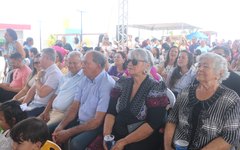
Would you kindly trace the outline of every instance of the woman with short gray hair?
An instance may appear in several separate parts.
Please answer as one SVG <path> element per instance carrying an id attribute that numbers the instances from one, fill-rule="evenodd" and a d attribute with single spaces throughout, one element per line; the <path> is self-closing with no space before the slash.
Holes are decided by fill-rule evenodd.
<path id="1" fill-rule="evenodd" d="M 168 117 L 168 122 L 165 129 L 165 136 L 164 140 L 165 150 L 172 150 L 175 144 L 179 140 L 184 140 L 188 145 L 188 149 L 195 149 L 228 150 L 239 145 L 240 137 L 240 99 L 236 92 L 227 88 L 220 83 L 228 77 L 227 61 L 220 55 L 213 53 L 205 53 L 198 57 L 198 65 L 196 77 L 199 83 L 190 86 L 189 88 L 185 89 L 178 95 L 176 103 L 173 108 Z"/>
<path id="2" fill-rule="evenodd" d="M 116 143 L 111 150 L 123 149 L 134 150 L 144 150 L 148 149 L 153 150 L 158 150 L 163 144 L 163 135 L 158 131 L 165 126 L 166 112 L 166 107 L 169 103 L 167 96 L 167 89 L 163 81 L 159 81 L 159 82 L 149 77 L 148 73 L 151 67 L 149 63 L 148 55 L 146 51 L 141 49 L 131 50 L 128 56 L 128 63 L 127 67 L 129 74 L 129 78 L 122 77 L 117 81 L 113 90 L 112 91 L 108 111 L 105 119 L 104 126 L 104 136 L 114 134 Z"/>
<path id="3" fill-rule="evenodd" d="M 223 80 L 227 79 L 229 75 L 228 68 L 228 64 L 225 58 L 223 57 L 216 57 L 216 54 L 214 53 L 208 53 L 200 55 L 197 59 L 197 62 L 199 62 L 203 59 L 209 59 L 213 61 L 213 67 L 214 71 L 216 74 L 220 74 L 220 76 L 218 80 L 219 83 L 222 83 Z"/>

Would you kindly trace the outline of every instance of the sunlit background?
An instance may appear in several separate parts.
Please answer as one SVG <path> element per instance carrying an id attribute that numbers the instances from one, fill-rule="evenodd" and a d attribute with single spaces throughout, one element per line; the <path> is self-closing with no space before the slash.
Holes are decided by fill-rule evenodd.
<path id="1" fill-rule="evenodd" d="M 41 0 L 6 0 L 1 1 L 0 18 L 0 23 L 21 24 L 31 24 L 31 30 L 25 32 L 24 37 L 33 36 L 35 41 L 35 46 L 39 48 L 40 38 L 40 33 L 41 31 L 42 45 L 46 46 L 46 40 L 50 34 L 62 34 L 73 31 L 80 32 L 81 26 L 81 14 L 82 16 L 82 32 L 85 34 L 89 34 L 108 33 L 113 40 L 116 35 L 116 26 L 118 22 L 118 0 L 47 0 L 49 1 Z M 203 0 L 146 0 L 148 1 L 140 0 L 128 0 L 128 24 L 139 24 L 183 22 L 202 28 L 199 30 L 212 31 L 218 32 L 217 38 L 220 39 L 230 40 L 239 39 L 240 35 L 240 22 L 238 21 L 239 15 L 238 10 L 239 5 L 237 0 L 223 0 L 219 1 Z M 156 31 L 140 32 L 130 28 L 128 33 L 134 36 L 139 36 L 143 39 L 153 36 L 162 36 Z"/>

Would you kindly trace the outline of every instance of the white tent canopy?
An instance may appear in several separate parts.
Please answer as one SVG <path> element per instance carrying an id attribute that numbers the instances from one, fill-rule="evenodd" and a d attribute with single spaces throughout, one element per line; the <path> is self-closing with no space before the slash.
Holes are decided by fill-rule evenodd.
<path id="1" fill-rule="evenodd" d="M 140 29 L 151 30 L 177 30 L 192 29 L 192 30 L 195 29 L 200 29 L 199 27 L 195 26 L 185 23 L 160 23 L 158 24 L 136 24 L 128 25 L 128 27 L 136 28 Z"/>

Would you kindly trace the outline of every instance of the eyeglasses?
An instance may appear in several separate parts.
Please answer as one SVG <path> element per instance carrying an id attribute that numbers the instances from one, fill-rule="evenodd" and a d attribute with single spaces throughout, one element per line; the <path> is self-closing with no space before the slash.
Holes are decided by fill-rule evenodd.
<path id="1" fill-rule="evenodd" d="M 40 64 L 40 62 L 34 62 L 34 64 Z"/>
<path id="2" fill-rule="evenodd" d="M 128 59 L 127 62 L 128 65 L 131 61 L 132 63 L 132 65 L 135 66 L 140 62 L 147 62 L 143 60 L 132 59 Z"/>

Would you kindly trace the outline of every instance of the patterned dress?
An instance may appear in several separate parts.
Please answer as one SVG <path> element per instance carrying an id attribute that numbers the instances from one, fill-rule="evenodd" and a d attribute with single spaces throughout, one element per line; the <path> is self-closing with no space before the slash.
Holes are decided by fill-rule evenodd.
<path id="1" fill-rule="evenodd" d="M 176 127 L 173 142 L 180 139 L 185 140 L 189 142 L 189 150 L 197 150 L 202 148 L 216 138 L 221 137 L 228 143 L 234 146 L 239 145 L 240 137 L 240 100 L 238 96 L 234 91 L 229 89 L 222 85 L 220 85 L 214 95 L 207 100 L 201 101 L 196 98 L 196 89 L 198 85 L 196 84 L 184 90 L 180 93 L 176 102 L 173 108 L 168 117 L 168 122 L 176 124 Z"/>
<path id="2" fill-rule="evenodd" d="M 143 140 L 126 146 L 124 150 L 145 150 L 147 149 L 152 150 L 159 149 L 159 146 L 163 146 L 162 139 L 162 134 L 160 134 L 159 129 L 164 127 L 166 119 L 167 112 L 166 111 L 166 106 L 170 103 L 166 95 L 166 87 L 164 82 L 158 82 L 151 78 L 152 77 L 147 76 L 140 86 L 134 97 L 130 100 L 133 84 L 134 83 L 133 78 L 127 78 L 123 77 L 119 79 L 111 93 L 111 97 L 108 112 L 108 114 L 111 114 L 115 116 L 115 122 L 113 128 L 112 133 L 115 137 L 116 141 L 127 136 L 129 134 L 145 123 L 148 123 L 154 131 L 152 135 Z"/>

